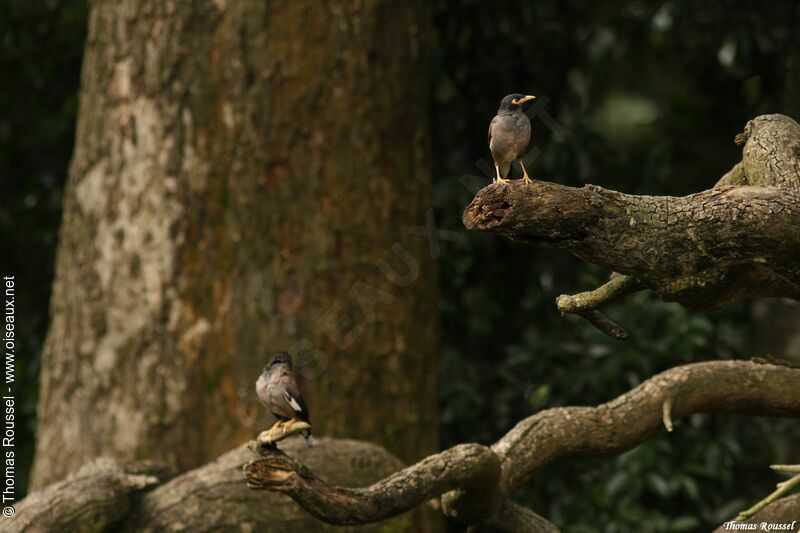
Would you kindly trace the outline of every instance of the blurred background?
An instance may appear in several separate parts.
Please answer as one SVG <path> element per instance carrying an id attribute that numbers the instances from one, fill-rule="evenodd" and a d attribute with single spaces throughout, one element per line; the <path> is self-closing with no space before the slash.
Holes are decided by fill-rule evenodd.
<path id="1" fill-rule="evenodd" d="M 627 343 L 614 342 L 585 323 L 559 316 L 553 301 L 559 294 L 589 290 L 604 282 L 609 274 L 557 250 L 535 248 L 464 230 L 460 215 L 478 187 L 488 184 L 486 130 L 502 96 L 514 92 L 539 95 L 539 105 L 559 126 L 555 130 L 535 118 L 533 140 L 537 155 L 527 167 L 536 178 L 578 187 L 588 182 L 634 194 L 682 195 L 708 188 L 741 158 L 732 138 L 757 114 L 782 113 L 800 119 L 800 5 L 795 2 L 644 2 L 592 3 L 583 1 L 495 2 L 433 2 L 428 121 L 432 133 L 431 200 L 436 227 L 444 231 L 436 256 L 439 332 L 438 369 L 438 449 L 469 441 L 492 443 L 522 418 L 544 408 L 567 405 L 592 405 L 610 400 L 658 372 L 688 362 L 749 357 L 789 346 L 800 330 L 800 313 L 790 304 L 733 305 L 713 312 L 693 312 L 641 293 L 608 309 L 609 315 L 633 334 Z M 18 275 L 18 379 L 24 394 L 19 425 L 23 473 L 29 470 L 33 456 L 38 383 L 67 171 L 73 149 L 81 63 L 87 31 L 88 6 L 76 0 L 31 2 L 8 0 L 0 23 L 0 148 L 0 229 L 5 269 Z M 547 468 L 517 498 L 569 531 L 708 531 L 772 490 L 777 481 L 768 464 L 800 462 L 800 426 L 797 422 L 747 417 L 694 415 L 677 423 L 676 428 L 617 458 L 572 461 Z M 785 324 L 772 328 L 777 315 Z"/>

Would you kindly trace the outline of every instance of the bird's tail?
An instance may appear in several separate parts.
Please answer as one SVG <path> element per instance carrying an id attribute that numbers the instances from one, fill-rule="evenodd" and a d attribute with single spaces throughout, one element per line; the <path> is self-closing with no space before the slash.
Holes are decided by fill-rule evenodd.
<path id="1" fill-rule="evenodd" d="M 507 178 L 511 167 L 511 163 L 510 162 L 508 163 L 501 163 L 499 166 L 499 171 L 500 177 L 504 179 Z"/>
<path id="2" fill-rule="evenodd" d="M 306 443 L 308 447 L 312 447 L 313 445 L 313 438 L 311 434 L 311 430 L 305 430 L 299 433 L 304 438 Z"/>

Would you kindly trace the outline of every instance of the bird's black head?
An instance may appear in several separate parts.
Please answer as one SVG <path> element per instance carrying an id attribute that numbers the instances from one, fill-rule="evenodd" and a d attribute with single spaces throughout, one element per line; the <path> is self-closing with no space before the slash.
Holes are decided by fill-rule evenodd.
<path id="1" fill-rule="evenodd" d="M 521 109 L 524 103 L 537 98 L 532 95 L 526 95 L 515 93 L 506 96 L 501 101 L 499 111 L 512 111 Z"/>
<path id="2" fill-rule="evenodd" d="M 278 352 L 274 357 L 270 363 L 263 369 L 266 371 L 271 367 L 278 364 L 287 364 L 291 369 L 292 365 L 292 359 L 290 354 L 286 352 Z"/>

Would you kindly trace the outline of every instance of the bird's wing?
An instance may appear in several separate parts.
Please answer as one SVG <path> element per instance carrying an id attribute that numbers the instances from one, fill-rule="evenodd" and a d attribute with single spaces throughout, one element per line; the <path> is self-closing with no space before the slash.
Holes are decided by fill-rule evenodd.
<path id="1" fill-rule="evenodd" d="M 289 407 L 296 416 L 299 419 L 309 423 L 309 414 L 308 409 L 301 392 L 294 378 L 291 374 L 286 374 L 281 380 L 284 386 L 283 397 Z"/>
<path id="2" fill-rule="evenodd" d="M 495 123 L 498 119 L 498 118 L 497 114 L 491 121 L 489 127 L 487 137 L 487 142 L 491 145 L 492 134 L 492 130 Z"/>

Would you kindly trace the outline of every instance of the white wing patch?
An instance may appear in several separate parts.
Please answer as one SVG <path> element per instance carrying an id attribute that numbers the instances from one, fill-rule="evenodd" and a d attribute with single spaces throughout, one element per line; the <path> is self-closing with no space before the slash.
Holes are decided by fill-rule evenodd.
<path id="1" fill-rule="evenodd" d="M 302 408 L 295 398 L 292 397 L 288 392 L 289 391 L 284 391 L 283 394 L 284 398 L 289 405 L 295 412 L 299 413 L 303 412 Z"/>

